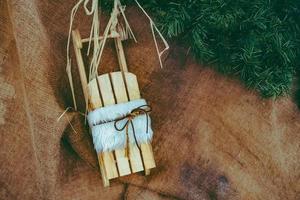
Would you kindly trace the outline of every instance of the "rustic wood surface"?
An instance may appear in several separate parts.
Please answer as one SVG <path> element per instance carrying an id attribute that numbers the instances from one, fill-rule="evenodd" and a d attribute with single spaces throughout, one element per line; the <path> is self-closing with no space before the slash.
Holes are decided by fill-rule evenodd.
<path id="1" fill-rule="evenodd" d="M 155 132 L 153 146 L 157 166 L 148 177 L 139 174 L 125 177 L 118 181 L 112 181 L 110 188 L 103 189 L 99 171 L 91 167 L 96 160 L 92 152 L 86 159 L 90 164 L 80 158 L 65 140 L 61 140 L 63 133 L 72 132 L 68 126 L 70 119 L 80 134 L 87 130 L 74 113 L 69 113 L 57 123 L 57 119 L 67 106 L 72 105 L 72 99 L 65 70 L 66 58 L 66 45 L 69 21 L 69 13 L 75 1 L 32 1 L 0 0 L 0 166 L 0 199 L 154 199 L 292 199 L 300 199 L 300 168 L 299 164 L 300 130 L 300 114 L 290 98 L 284 97 L 276 101 L 261 99 L 255 92 L 247 90 L 239 81 L 221 75 L 208 68 L 198 65 L 190 58 L 185 59 L 186 50 L 175 45 L 165 59 L 165 69 L 160 69 L 147 20 L 134 6 L 127 9 L 128 17 L 139 43 L 127 42 L 124 47 L 129 70 L 137 75 L 142 94 L 150 103 L 153 108 L 151 115 Z M 117 66 L 117 57 L 111 57 L 114 53 L 114 43 L 110 42 L 105 52 L 105 56 L 100 68 L 102 74 L 115 70 Z M 89 22 L 80 10 L 75 26 L 80 28 L 84 39 L 89 32 Z M 78 73 L 74 66 L 75 92 L 82 96 Z M 77 144 L 77 148 L 91 148 L 91 141 L 84 139 Z M 85 101 L 79 101 L 79 108 L 83 110 Z"/>

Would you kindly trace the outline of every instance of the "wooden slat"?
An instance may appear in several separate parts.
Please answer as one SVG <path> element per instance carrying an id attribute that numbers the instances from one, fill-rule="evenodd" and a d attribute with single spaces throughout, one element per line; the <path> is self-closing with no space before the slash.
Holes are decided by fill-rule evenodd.
<path id="1" fill-rule="evenodd" d="M 144 169 L 143 164 L 141 156 L 140 151 L 137 146 L 136 144 L 129 144 L 129 156 L 131 168 L 133 173 L 141 171 L 145 170 Z"/>
<path id="2" fill-rule="evenodd" d="M 110 74 L 111 76 L 114 93 L 118 104 L 119 103 L 127 102 L 128 100 L 124 83 L 123 81 L 121 72 L 115 72 Z M 130 167 L 128 159 L 126 155 L 126 149 L 118 149 L 120 150 L 115 150 L 115 153 L 118 167 L 120 176 L 122 176 L 127 175 L 131 173 Z"/>
<path id="3" fill-rule="evenodd" d="M 89 82 L 88 87 L 88 91 L 89 107 L 93 110 L 97 108 L 102 107 L 102 104 L 98 88 L 97 81 L 98 80 L 94 79 L 93 80 Z"/>
<path id="4" fill-rule="evenodd" d="M 141 97 L 139 88 L 136 76 L 134 74 L 127 72 L 128 73 L 124 73 L 124 75 L 126 82 L 129 98 L 130 100 L 134 100 L 142 98 Z"/>
<path id="5" fill-rule="evenodd" d="M 106 74 L 98 77 L 99 85 L 101 93 L 103 100 L 103 105 L 105 106 L 109 105 L 114 104 L 114 99 L 110 82 L 109 78 L 107 74 Z M 102 155 L 102 159 L 100 159 L 98 160 L 103 160 L 103 162 L 105 166 L 105 171 L 107 175 L 108 179 L 110 179 L 118 177 L 118 173 L 114 157 L 113 152 L 102 152 L 104 153 L 100 153 L 101 155 L 98 154 L 98 158 L 100 156 Z M 97 97 L 96 92 L 95 92 L 93 98 L 94 97 L 95 98 L 94 101 L 96 100 L 97 105 L 101 104 L 101 100 L 99 92 Z M 96 80 L 95 83 L 95 84 L 97 84 Z M 96 87 L 98 86 L 96 85 L 94 87 Z M 97 92 L 98 92 L 98 88 L 97 88 Z"/>
<path id="6" fill-rule="evenodd" d="M 112 105 L 116 103 L 115 102 L 112 88 L 110 82 L 109 74 L 104 74 L 100 76 L 99 75 L 98 79 L 100 90 L 103 101 L 104 106 Z"/>
<path id="7" fill-rule="evenodd" d="M 119 176 L 118 175 L 113 153 L 111 152 L 101 152 L 103 153 L 98 153 L 98 159 L 100 167 L 102 165 L 105 171 L 105 173 L 107 177 L 107 179 L 111 179 Z M 89 95 L 89 103 L 90 109 L 92 109 L 93 110 L 102 106 L 102 104 L 99 92 L 97 81 L 96 79 L 91 80 L 88 85 Z"/>
<path id="8" fill-rule="evenodd" d="M 99 153 L 97 155 L 98 159 L 99 167 L 100 165 L 100 170 L 101 174 L 104 187 L 108 187 L 110 185 L 109 180 L 109 178 L 107 176 L 104 162 L 103 157 L 104 157 L 103 154 Z"/>
<path id="9" fill-rule="evenodd" d="M 128 148 L 129 148 L 129 156 L 132 172 L 136 172 L 144 170 L 140 152 L 136 144 L 130 144 Z M 126 90 L 122 77 L 123 75 L 119 72 L 114 72 L 115 76 L 112 76 L 112 79 L 113 83 L 116 82 L 116 84 L 121 84 L 120 86 L 118 85 L 114 86 L 115 94 L 119 94 L 116 97 L 118 103 L 125 102 L 129 101 L 128 100 Z M 119 38 L 115 38 L 115 43 L 120 69 L 123 73 L 127 73 L 128 71 L 125 55 L 121 39 Z M 140 93 L 138 89 L 136 93 Z M 120 80 L 121 80 L 123 81 L 119 81 Z M 131 100 L 130 96 L 129 97 Z"/>
<path id="10" fill-rule="evenodd" d="M 114 72 L 110 74 L 111 76 L 114 93 L 117 101 L 117 103 L 121 103 L 128 102 L 128 99 L 125 86 L 123 79 L 122 74 L 121 72 Z"/>
<path id="11" fill-rule="evenodd" d="M 137 172 L 145 170 L 144 169 L 142 160 L 141 156 L 140 152 L 141 153 L 136 144 L 130 144 L 129 149 L 130 151 L 129 155 L 131 167 L 133 172 Z M 132 95 L 135 94 L 139 94 L 139 89 L 135 87 L 137 85 L 132 82 L 136 81 L 136 76 L 130 73 L 125 72 L 124 75 L 125 79 L 127 79 L 130 81 L 125 81 L 130 84 L 126 84 L 129 91 L 131 92 L 128 92 L 129 98 L 131 100 L 138 99 L 140 98 L 136 98 L 137 96 Z"/>
<path id="12" fill-rule="evenodd" d="M 152 147 L 150 143 L 143 143 L 142 145 L 141 143 L 141 148 L 144 164 L 146 169 L 151 169 L 156 167 L 153 153 Z"/>
<path id="13" fill-rule="evenodd" d="M 128 94 L 130 100 L 140 99 L 141 97 L 137 80 L 136 76 L 134 74 L 130 73 L 126 72 L 128 73 L 124 73 L 124 75 L 126 82 Z M 155 162 L 153 154 L 152 147 L 150 143 L 143 143 L 145 144 L 141 144 L 141 148 L 143 160 L 144 161 L 145 171 L 146 175 L 150 174 L 150 170 L 151 168 L 155 168 Z"/>
<path id="14" fill-rule="evenodd" d="M 105 166 L 105 168 L 108 179 L 112 179 L 118 177 L 118 172 L 116 166 L 115 160 L 114 157 L 113 152 L 103 152 L 101 153 L 102 155 Z M 99 157 L 99 154 L 98 155 Z"/>

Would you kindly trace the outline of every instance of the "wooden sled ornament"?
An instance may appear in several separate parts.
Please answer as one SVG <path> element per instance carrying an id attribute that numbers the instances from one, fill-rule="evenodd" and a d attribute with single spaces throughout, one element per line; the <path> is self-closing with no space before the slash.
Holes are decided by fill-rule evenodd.
<path id="1" fill-rule="evenodd" d="M 85 39 L 82 39 L 78 30 L 73 30 L 72 35 L 73 45 L 76 57 L 80 78 L 85 99 L 88 100 L 88 113 L 98 108 L 126 102 L 142 98 L 141 97 L 136 76 L 132 73 L 128 72 L 126 61 L 121 39 L 120 37 L 111 37 L 114 39 L 117 51 L 120 68 L 120 71 L 101 75 L 88 82 L 81 51 Z M 155 168 L 155 164 L 151 143 L 144 143 L 140 145 L 140 150 L 136 144 L 131 144 L 125 148 L 129 148 L 129 155 L 126 157 L 126 149 L 117 149 L 113 151 L 106 151 L 97 153 L 100 170 L 104 186 L 109 186 L 109 180 L 121 176 L 129 175 L 136 172 L 145 171 L 146 176 L 150 174 L 150 169 Z"/>

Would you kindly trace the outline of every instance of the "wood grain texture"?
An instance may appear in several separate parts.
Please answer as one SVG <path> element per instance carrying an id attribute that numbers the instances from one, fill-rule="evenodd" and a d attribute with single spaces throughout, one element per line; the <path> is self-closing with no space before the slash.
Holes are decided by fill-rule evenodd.
<path id="1" fill-rule="evenodd" d="M 110 80 L 109 75 L 110 74 L 104 74 L 98 77 L 98 79 L 100 92 L 102 97 L 104 106 L 107 106 L 115 104 L 114 96 L 113 91 Z"/>
<path id="2" fill-rule="evenodd" d="M 93 79 L 93 80 L 89 82 L 88 87 L 88 93 L 89 97 L 88 95 L 89 103 L 91 105 L 89 105 L 93 110 L 97 108 L 102 107 L 102 104 L 100 95 L 98 87 L 97 79 Z"/>
<path id="3" fill-rule="evenodd" d="M 149 175 L 150 173 L 150 169 L 154 168 L 156 166 L 151 144 L 149 143 L 142 143 L 140 147 L 143 160 L 143 162 L 145 169 L 145 175 Z M 138 84 L 137 79 L 135 75 L 131 73 L 125 73 L 124 76 L 124 80 L 125 80 L 128 91 L 128 95 L 131 101 L 132 100 L 133 100 L 141 98 L 141 97 Z M 138 151 L 137 147 L 133 147 L 135 151 Z"/>
<path id="4" fill-rule="evenodd" d="M 145 170 L 144 169 L 141 152 L 140 151 L 136 143 L 130 143 L 129 146 L 129 155 L 131 168 L 133 173 L 141 171 Z M 139 98 L 133 98 L 136 97 L 140 97 L 140 94 L 137 82 L 136 77 L 134 74 L 126 72 L 123 72 L 122 76 L 124 83 L 126 86 L 129 98 L 129 100 L 134 100 Z"/>
<path id="5" fill-rule="evenodd" d="M 111 82 L 108 83 L 111 84 L 112 84 L 113 90 L 114 96 L 115 94 L 116 102 L 114 103 L 123 103 L 128 101 L 125 88 L 124 82 L 123 82 L 121 73 L 116 72 L 108 75 L 111 77 Z M 126 155 L 126 150 L 124 149 L 116 149 L 115 152 L 117 164 L 120 176 L 122 176 L 127 175 L 131 173 L 131 171 L 128 158 Z"/>
<path id="6" fill-rule="evenodd" d="M 109 179 L 112 179 L 118 177 L 118 173 L 115 161 L 113 152 L 102 152 L 98 153 L 98 159 L 101 171 L 101 176 L 102 174 L 104 186 L 109 186 Z M 93 100 L 95 101 L 90 101 L 90 103 L 94 109 L 97 105 L 102 105 L 100 94 L 103 95 L 103 92 L 99 91 L 97 80 L 97 79 L 93 79 L 95 80 L 90 83 L 94 84 L 93 89 L 97 89 L 94 91 L 92 91 L 92 95 L 89 96 L 94 97 Z M 99 82 L 99 88 L 104 88 L 109 91 L 110 87 L 109 89 L 110 82 L 105 82 L 105 80 L 108 81 L 107 77 L 98 77 L 98 79 L 101 83 L 102 84 L 101 86 Z M 111 99 L 109 99 L 103 98 L 103 104 L 104 106 L 108 105 L 111 101 Z M 112 93 L 108 93 L 107 95 L 111 94 Z M 103 78 L 105 78 L 104 82 Z M 94 102 L 95 104 L 92 103 Z"/>

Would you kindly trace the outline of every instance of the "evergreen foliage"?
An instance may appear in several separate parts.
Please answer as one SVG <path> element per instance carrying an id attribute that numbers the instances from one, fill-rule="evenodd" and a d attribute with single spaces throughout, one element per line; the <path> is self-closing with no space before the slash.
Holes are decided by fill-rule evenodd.
<path id="1" fill-rule="evenodd" d="M 156 23 L 165 36 L 181 41 L 190 49 L 196 59 L 209 66 L 212 66 L 222 73 L 237 76 L 247 87 L 256 89 L 264 97 L 275 97 L 289 93 L 293 79 L 299 69 L 300 53 L 300 1 L 296 0 L 189 0 L 139 0 L 147 11 L 151 11 Z M 107 7 L 113 1 L 105 1 L 104 5 Z M 127 0 L 126 4 L 133 1 Z"/>

